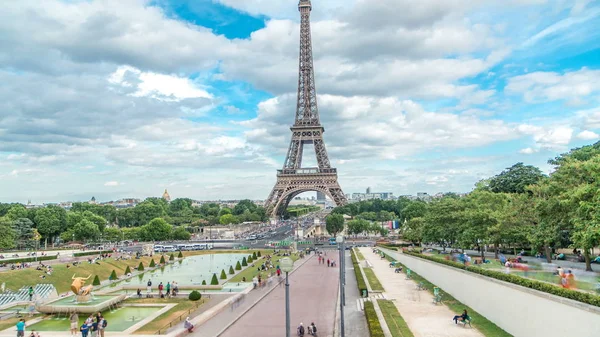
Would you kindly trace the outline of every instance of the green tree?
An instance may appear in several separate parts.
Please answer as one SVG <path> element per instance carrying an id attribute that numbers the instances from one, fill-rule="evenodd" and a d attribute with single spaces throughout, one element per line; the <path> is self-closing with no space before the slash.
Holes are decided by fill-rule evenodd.
<path id="1" fill-rule="evenodd" d="M 5 222 L 6 225 L 10 225 L 14 231 L 16 243 L 18 247 L 23 248 L 33 248 L 36 246 L 35 231 L 33 222 L 27 218 L 20 218 L 10 222 Z M 0 231 L 0 233 L 4 233 L 4 231 Z"/>
<path id="2" fill-rule="evenodd" d="M 170 254 L 169 259 L 169 261 L 174 261 L 175 259 L 174 255 L 172 254 Z"/>
<path id="3" fill-rule="evenodd" d="M 139 270 L 137 271 L 143 271 L 144 269 L 143 263 L 141 262 L 140 262 L 137 269 Z"/>
<path id="4" fill-rule="evenodd" d="M 247 259 L 248 264 L 249 263 L 252 263 L 253 261 L 253 259 L 251 255 L 249 255 Z"/>
<path id="5" fill-rule="evenodd" d="M 211 281 L 211 285 L 218 285 L 219 283 L 218 279 L 216 274 L 213 274 Z"/>
<path id="6" fill-rule="evenodd" d="M 100 279 L 99 279 L 98 275 L 95 275 L 95 276 L 92 283 L 93 286 L 97 286 L 101 285 Z"/>
<path id="7" fill-rule="evenodd" d="M 460 229 L 459 229 L 464 220 L 464 203 L 459 199 L 449 197 L 445 197 L 434 201 L 429 204 L 427 213 L 424 218 L 424 224 L 422 232 L 423 242 L 434 243 L 440 244 L 444 249 L 457 241 L 458 236 Z"/>
<path id="8" fill-rule="evenodd" d="M 154 259 L 151 259 L 150 264 L 149 262 L 149 267 L 152 268 L 156 266 Z"/>
<path id="9" fill-rule="evenodd" d="M 0 233 L 3 233 L 0 236 L 0 250 L 8 249 L 12 249 L 16 246 L 15 244 L 17 240 L 18 236 L 16 232 L 12 227 L 12 221 L 7 218 L 0 218 Z"/>
<path id="10" fill-rule="evenodd" d="M 202 282 L 202 285 L 206 285 L 206 281 L 204 279 Z M 217 280 L 217 282 L 218 282 L 218 281 Z"/>
<path id="11" fill-rule="evenodd" d="M 224 214 L 219 217 L 219 223 L 223 225 L 238 223 L 238 221 L 237 217 L 231 214 Z"/>
<path id="12" fill-rule="evenodd" d="M 424 218 L 422 217 L 415 217 L 417 218 L 412 218 L 406 222 L 406 223 L 401 229 L 402 237 L 404 240 L 419 244 L 422 242 L 423 238 Z"/>
<path id="13" fill-rule="evenodd" d="M 35 218 L 35 222 L 37 225 L 37 230 L 42 234 L 46 241 L 51 240 L 63 230 L 66 229 L 66 212 L 63 208 L 56 206 L 47 206 L 47 207 L 36 210 Z"/>
<path id="14" fill-rule="evenodd" d="M 123 237 L 123 233 L 119 228 L 115 227 L 105 227 L 103 233 L 103 239 L 104 239 L 111 242 L 116 242 L 121 241 Z"/>
<path id="15" fill-rule="evenodd" d="M 519 162 L 489 180 L 489 187 L 493 193 L 525 193 L 527 186 L 534 185 L 544 178 L 545 176 L 539 168 L 531 165 L 525 165 L 521 162 Z"/>
<path id="16" fill-rule="evenodd" d="M 343 215 L 339 214 L 331 214 L 326 217 L 326 228 L 327 232 L 331 234 L 332 236 L 336 236 L 336 234 L 342 232 L 344 228 L 344 219 Z"/>
<path id="17" fill-rule="evenodd" d="M 140 240 L 143 238 L 141 237 L 142 229 L 139 227 L 135 228 L 120 228 L 123 233 L 123 235 L 124 239 L 129 240 Z"/>
<path id="18" fill-rule="evenodd" d="M 80 222 L 75 225 L 73 229 L 73 233 L 75 234 L 75 238 L 82 241 L 89 240 L 93 241 L 99 238 L 100 234 L 100 230 L 99 230 L 97 225 L 89 220 L 84 218 Z"/>
<path id="19" fill-rule="evenodd" d="M 253 260 L 256 260 L 257 259 L 257 255 L 256 252 L 257 251 L 253 252 L 252 256 Z"/>
<path id="20" fill-rule="evenodd" d="M 190 239 L 191 235 L 184 227 L 180 226 L 175 228 L 174 228 L 172 232 L 172 239 L 175 240 L 179 240 L 186 241 Z"/>
<path id="21" fill-rule="evenodd" d="M 235 272 L 233 268 L 233 266 L 230 266 L 229 270 L 229 274 L 235 274 Z"/>
<path id="22" fill-rule="evenodd" d="M 18 204 L 14 204 L 8 211 L 6 215 L 6 217 L 10 220 L 15 220 L 28 217 L 28 212 L 24 205 Z"/>
<path id="23" fill-rule="evenodd" d="M 160 218 L 156 218 L 151 220 L 147 225 L 143 226 L 140 235 L 143 240 L 150 241 L 164 241 L 169 239 L 171 235 L 172 227 L 171 225 L 167 223 L 164 219 Z"/>
<path id="24" fill-rule="evenodd" d="M 224 207 L 220 209 L 219 213 L 219 217 L 222 217 L 224 215 L 232 214 L 232 210 L 230 208 Z"/>
<path id="25" fill-rule="evenodd" d="M 246 257 L 243 257 L 242 262 L 242 266 L 248 266 L 247 262 Z"/>
<path id="26" fill-rule="evenodd" d="M 127 275 L 131 274 L 131 270 L 129 266 L 127 266 L 125 270 L 124 274 Z"/>
<path id="27" fill-rule="evenodd" d="M 113 281 L 118 279 L 117 275 L 115 270 L 114 269 L 109 277 L 110 278 L 108 279 Z"/>
<path id="28" fill-rule="evenodd" d="M 220 279 L 227 279 L 227 276 L 224 270 L 223 269 L 220 275 Z"/>
<path id="29" fill-rule="evenodd" d="M 189 294 L 188 299 L 192 301 L 197 301 L 201 299 L 201 293 L 196 290 L 194 290 Z"/>
<path id="30" fill-rule="evenodd" d="M 165 262 L 165 258 L 164 255 L 161 255 L 160 262 L 160 264 L 165 264 L 166 260 Z"/>
<path id="31" fill-rule="evenodd" d="M 400 214 L 399 220 L 402 222 L 409 221 L 414 218 L 423 218 L 427 212 L 427 204 L 421 200 L 417 200 L 413 201 L 409 200 L 408 201 L 403 208 Z"/>
<path id="32" fill-rule="evenodd" d="M 365 232 L 369 225 L 369 221 L 362 219 L 356 219 L 348 221 L 347 225 L 348 229 L 348 234 L 355 235 L 361 234 L 361 233 Z"/>
<path id="33" fill-rule="evenodd" d="M 105 218 L 94 213 L 90 211 L 86 211 L 83 213 L 83 217 L 93 223 L 96 224 L 101 233 L 102 232 L 103 232 L 106 226 L 107 222 Z"/>
<path id="34" fill-rule="evenodd" d="M 257 253 L 257 257 L 261 257 L 261 251 L 258 251 Z"/>
<path id="35" fill-rule="evenodd" d="M 182 251 L 179 251 L 178 256 L 179 259 L 183 258 L 183 256 Z"/>
<path id="36" fill-rule="evenodd" d="M 237 270 L 241 270 L 242 268 L 242 267 L 239 261 L 237 261 L 235 269 Z"/>

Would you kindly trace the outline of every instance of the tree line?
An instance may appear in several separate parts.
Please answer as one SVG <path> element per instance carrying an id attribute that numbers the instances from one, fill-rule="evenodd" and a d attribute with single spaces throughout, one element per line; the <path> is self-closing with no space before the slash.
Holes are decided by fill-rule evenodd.
<path id="1" fill-rule="evenodd" d="M 242 200 L 232 208 L 223 207 L 215 203 L 204 204 L 199 207 L 192 205 L 192 200 L 187 198 L 176 199 L 169 203 L 161 198 L 148 198 L 134 207 L 119 209 L 111 205 L 103 205 L 79 202 L 73 203 L 70 211 L 55 205 L 38 208 L 27 208 L 21 204 L 0 204 L 0 230 L 4 235 L 0 236 L 0 249 L 23 248 L 33 248 L 40 239 L 48 243 L 55 242 L 58 237 L 64 242 L 75 240 L 80 241 L 95 241 L 101 238 L 108 241 L 119 241 L 124 239 L 160 241 L 169 239 L 180 240 L 187 240 L 190 236 L 189 228 L 221 224 L 225 225 L 249 221 L 264 221 L 268 219 L 264 208 L 256 205 L 251 200 Z"/>
<path id="2" fill-rule="evenodd" d="M 568 248 L 580 249 L 585 259 L 587 270 L 591 270 L 592 249 L 600 244 L 600 141 L 592 145 L 575 148 L 548 161 L 553 167 L 553 172 L 546 176 L 538 167 L 518 163 L 495 176 L 479 181 L 472 192 L 463 197 L 450 193 L 430 202 L 402 198 L 392 201 L 371 200 L 334 208 L 333 213 L 350 215 L 356 218 L 384 221 L 390 216 L 400 220 L 403 239 L 417 244 L 424 243 L 449 247 L 482 249 L 484 245 L 516 249 L 527 248 L 534 254 L 542 254 L 550 263 L 553 249 Z M 351 222 L 347 223 L 349 231 Z"/>

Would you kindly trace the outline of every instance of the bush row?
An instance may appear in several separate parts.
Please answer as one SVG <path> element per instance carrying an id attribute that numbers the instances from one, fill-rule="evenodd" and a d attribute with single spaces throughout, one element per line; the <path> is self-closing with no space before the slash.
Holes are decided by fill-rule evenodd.
<path id="1" fill-rule="evenodd" d="M 362 297 L 363 290 L 367 290 L 366 282 L 365 281 L 360 271 L 360 267 L 357 260 L 355 252 L 354 251 L 351 253 L 351 257 L 357 282 L 358 290 Z"/>
<path id="2" fill-rule="evenodd" d="M 36 257 L 28 257 L 26 258 L 19 258 L 7 260 L 0 260 L 0 263 L 7 263 L 7 264 L 27 262 L 34 262 L 36 261 Z M 56 254 L 52 256 L 39 256 L 37 257 L 37 261 L 42 261 L 58 259 L 57 258 Z"/>
<path id="3" fill-rule="evenodd" d="M 97 255 L 110 253 L 114 252 L 111 250 L 105 250 L 101 251 L 89 251 L 78 253 L 74 253 L 73 255 L 74 257 L 78 257 L 92 255 Z"/>
<path id="4" fill-rule="evenodd" d="M 382 328 L 374 308 L 374 304 L 370 301 L 364 301 L 364 310 L 366 318 L 368 324 L 369 332 L 371 337 L 383 337 L 384 335 Z"/>
<path id="5" fill-rule="evenodd" d="M 506 274 L 502 272 L 480 268 L 473 266 L 466 266 L 461 263 L 448 260 L 437 259 L 433 257 L 413 252 L 407 252 L 405 254 L 411 255 L 438 263 L 465 270 L 500 280 L 508 282 L 532 289 L 567 298 L 588 304 L 600 307 L 600 296 L 594 294 L 562 288 L 545 282 L 525 278 L 511 274 Z"/>

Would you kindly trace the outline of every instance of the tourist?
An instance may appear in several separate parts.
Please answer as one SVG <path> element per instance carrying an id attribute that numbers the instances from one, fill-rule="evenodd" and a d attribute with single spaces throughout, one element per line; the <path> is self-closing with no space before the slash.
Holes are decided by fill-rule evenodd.
<path id="1" fill-rule="evenodd" d="M 463 321 L 468 317 L 467 311 L 465 308 L 463 312 L 461 315 L 455 315 L 453 319 L 455 322 L 456 325 L 460 319 L 461 323 Z"/>
<path id="2" fill-rule="evenodd" d="M 105 318 L 101 315 L 100 314 L 100 319 L 98 323 L 98 327 L 99 337 L 104 337 L 104 332 L 107 325 L 107 322 Z"/>
<path id="3" fill-rule="evenodd" d="M 150 297 L 152 284 L 152 281 L 149 279 L 147 283 L 147 297 Z"/>
<path id="4" fill-rule="evenodd" d="M 85 324 L 89 326 L 91 326 L 91 325 L 93 321 L 93 316 L 91 313 L 87 319 L 86 318 Z"/>
<path id="5" fill-rule="evenodd" d="M 305 330 L 303 326 L 303 322 L 302 324 L 301 322 L 297 329 L 298 336 L 302 337 L 303 335 L 304 337 Z"/>
<path id="6" fill-rule="evenodd" d="M 256 289 L 258 285 L 258 279 L 255 275 L 252 280 L 255 290 Z"/>
<path id="7" fill-rule="evenodd" d="M 172 281 L 172 288 L 173 288 L 172 292 L 173 296 L 176 296 L 177 294 L 179 289 L 178 288 L 178 284 L 174 281 Z"/>
<path id="8" fill-rule="evenodd" d="M 327 259 L 327 267 L 330 267 L 330 261 L 331 260 Z"/>
<path id="9" fill-rule="evenodd" d="M 162 292 L 164 288 L 163 284 L 161 281 L 158 286 L 159 294 L 159 295 L 162 299 L 163 295 L 163 292 Z"/>
<path id="10" fill-rule="evenodd" d="M 69 318 L 70 322 L 70 324 L 71 336 L 76 335 L 79 321 L 79 318 L 77 312 L 72 312 L 72 313 Z"/>
<path id="11" fill-rule="evenodd" d="M 17 337 L 24 337 L 25 327 L 25 320 L 22 318 L 21 318 L 16 325 L 17 331 Z"/>
<path id="12" fill-rule="evenodd" d="M 32 301 L 33 295 L 34 294 L 34 290 L 32 286 L 30 286 L 28 290 L 29 301 Z"/>
<path id="13" fill-rule="evenodd" d="M 190 318 L 188 317 L 187 317 L 184 323 L 184 327 L 190 334 L 193 331 L 194 327 L 194 325 L 190 322 Z"/>
<path id="14" fill-rule="evenodd" d="M 170 297 L 171 286 L 172 285 L 168 282 L 166 286 L 166 293 L 167 297 Z"/>
<path id="15" fill-rule="evenodd" d="M 88 336 L 89 328 L 88 324 L 84 323 L 83 323 L 80 328 L 81 334 L 82 332 L 82 337 L 86 337 Z"/>
<path id="16" fill-rule="evenodd" d="M 98 322 L 99 322 L 102 316 L 100 312 L 97 312 L 97 313 L 95 317 L 95 321 Z"/>
<path id="17" fill-rule="evenodd" d="M 31 335 L 30 333 L 29 337 L 41 337 L 39 333 L 34 330 L 32 330 Z"/>
<path id="18" fill-rule="evenodd" d="M 98 327 L 98 321 L 93 321 L 91 325 L 90 331 L 91 333 L 91 337 L 97 337 Z"/>
<path id="19" fill-rule="evenodd" d="M 142 298 L 142 293 L 140 288 L 137 289 L 137 294 L 138 298 Z"/>
<path id="20" fill-rule="evenodd" d="M 308 326 L 308 334 L 311 335 L 316 336 L 317 330 L 317 329 L 314 322 L 312 322 L 311 325 Z"/>

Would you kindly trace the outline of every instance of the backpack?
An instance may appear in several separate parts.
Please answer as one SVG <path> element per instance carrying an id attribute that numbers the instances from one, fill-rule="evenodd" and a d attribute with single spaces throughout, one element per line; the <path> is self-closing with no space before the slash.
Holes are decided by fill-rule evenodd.
<path id="1" fill-rule="evenodd" d="M 312 328 L 313 332 L 315 332 L 316 334 L 317 330 L 316 326 L 314 326 L 313 324 Z"/>
<path id="2" fill-rule="evenodd" d="M 305 330 L 304 332 L 304 327 L 302 326 L 300 326 L 299 329 L 300 334 L 304 334 Z"/>
<path id="3" fill-rule="evenodd" d="M 106 319 L 104 319 L 103 322 L 102 327 L 105 328 L 107 327 L 107 323 L 108 324 Z"/>

